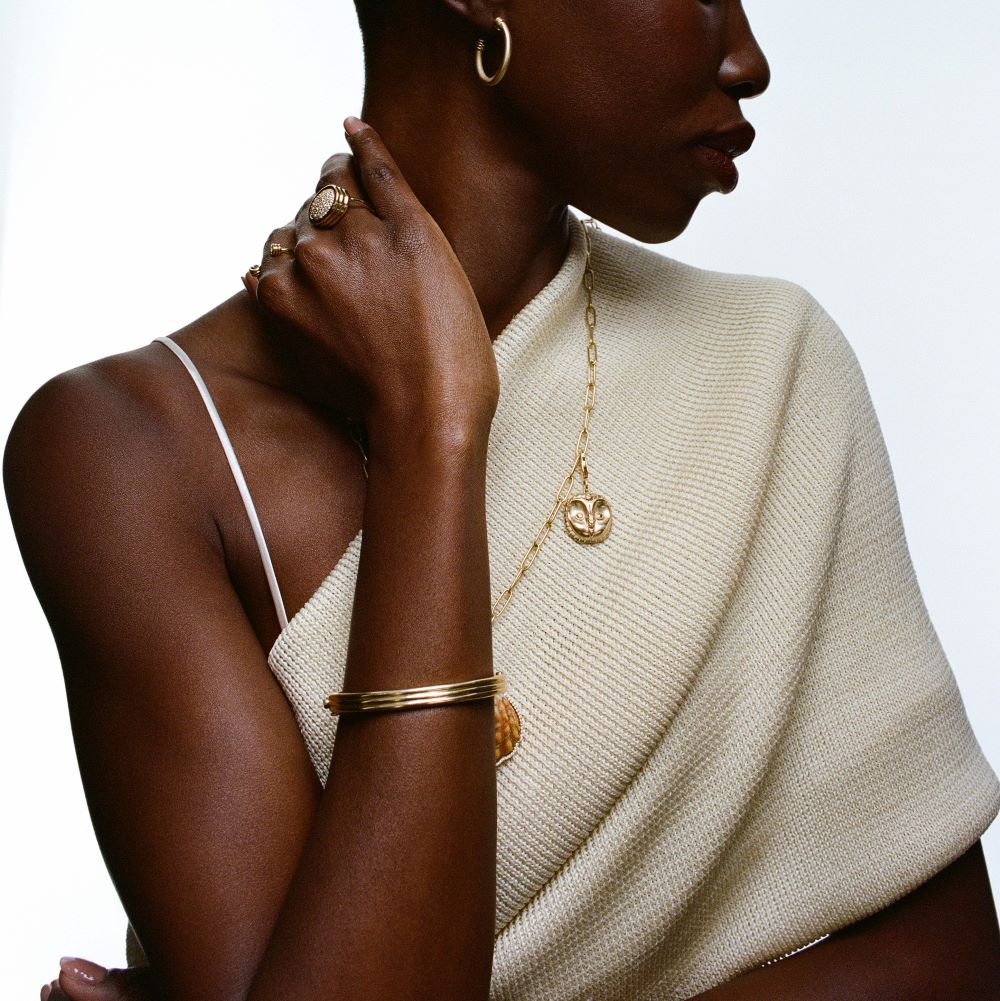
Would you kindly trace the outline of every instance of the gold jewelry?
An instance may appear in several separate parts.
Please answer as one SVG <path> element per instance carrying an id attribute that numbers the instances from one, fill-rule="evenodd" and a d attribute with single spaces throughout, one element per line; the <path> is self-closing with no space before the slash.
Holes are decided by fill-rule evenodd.
<path id="1" fill-rule="evenodd" d="M 347 189 L 337 184 L 328 184 L 318 190 L 311 200 L 308 214 L 310 222 L 318 228 L 331 228 L 337 224 L 350 207 L 359 206 L 374 211 L 371 205 L 363 199 L 351 196 Z"/>
<path id="2" fill-rule="evenodd" d="M 506 679 L 498 672 L 490 676 L 468 681 L 400 689 L 362 692 L 338 692 L 327 695 L 323 706 L 335 714 L 355 712 L 383 711 L 454 703 L 493 697 L 506 691 Z"/>
<path id="3" fill-rule="evenodd" d="M 584 492 L 568 498 L 563 505 L 564 520 L 567 532 L 575 541 L 585 544 L 594 544 L 604 541 L 610 533 L 612 525 L 612 513 L 610 505 L 604 496 L 591 494 L 586 459 L 586 446 L 589 436 L 589 418 L 594 406 L 596 391 L 596 362 L 597 350 L 594 338 L 594 328 L 596 324 L 596 311 L 592 303 L 593 273 L 591 266 L 591 249 L 590 230 L 585 227 L 587 253 L 583 282 L 587 295 L 587 304 L 585 308 L 585 321 L 588 331 L 587 349 L 589 372 L 584 409 L 584 422 L 577 448 L 577 462 L 571 472 L 571 477 L 579 464 Z"/>
<path id="4" fill-rule="evenodd" d="M 511 37 L 510 32 L 503 18 L 497 15 L 494 20 L 494 28 L 502 31 L 504 42 L 504 53 L 500 67 L 493 76 L 489 76 L 485 73 L 482 60 L 483 53 L 485 46 L 485 38 L 481 37 L 477 40 L 475 48 L 475 63 L 478 76 L 487 86 L 494 86 L 500 82 L 506 73 L 511 58 Z"/>
<path id="5" fill-rule="evenodd" d="M 584 317 L 588 332 L 587 354 L 588 360 L 588 379 L 585 398 L 583 426 L 577 441 L 574 465 L 562 483 L 544 524 L 529 548 L 512 581 L 493 604 L 491 623 L 495 623 L 510 602 L 514 590 L 534 560 L 561 507 L 568 534 L 576 541 L 586 543 L 600 543 L 608 537 L 612 524 L 611 508 L 605 497 L 590 493 L 586 452 L 589 436 L 589 420 L 596 401 L 596 367 L 597 353 L 594 335 L 597 313 L 592 301 L 593 283 L 591 228 L 599 228 L 592 218 L 583 219 L 586 255 L 582 284 L 588 294 Z M 497 767 L 512 755 L 520 739 L 521 727 L 520 717 L 509 696 L 505 695 L 494 702 L 495 742 L 495 757 Z M 363 425 L 358 419 L 349 417 L 352 437 L 362 453 L 364 471 L 367 479 L 367 453 L 362 443 Z M 563 497 L 572 488 L 577 468 L 581 471 L 584 493 Z"/>
<path id="6" fill-rule="evenodd" d="M 374 211 L 371 205 L 363 199 L 351 196 L 344 187 L 334 184 L 329 184 L 320 189 L 312 198 L 309 209 L 309 219 L 318 228 L 330 228 L 338 222 L 350 207 L 359 206 Z M 294 250 L 279 243 L 270 243 L 269 252 L 273 258 L 285 252 L 294 257 Z M 262 271 L 261 265 L 255 264 L 249 267 L 250 273 L 259 278 Z"/>

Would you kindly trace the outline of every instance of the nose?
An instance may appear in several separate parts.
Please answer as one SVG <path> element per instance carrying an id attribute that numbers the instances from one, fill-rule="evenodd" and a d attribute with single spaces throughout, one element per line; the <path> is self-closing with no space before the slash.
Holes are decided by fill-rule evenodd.
<path id="1" fill-rule="evenodd" d="M 721 86 L 736 99 L 749 98 L 759 95 L 768 87 L 770 80 L 770 69 L 766 58 L 755 38 L 741 4 L 737 3 L 733 9 L 733 15 L 729 23 L 729 33 L 726 50 L 727 54 L 719 69 L 719 81 Z"/>

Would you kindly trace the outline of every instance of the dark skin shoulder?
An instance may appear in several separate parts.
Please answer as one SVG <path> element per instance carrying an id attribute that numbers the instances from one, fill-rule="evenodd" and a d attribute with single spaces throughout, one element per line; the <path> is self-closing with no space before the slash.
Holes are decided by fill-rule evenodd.
<path id="1" fill-rule="evenodd" d="M 170 929 L 177 965 L 200 970 L 197 980 L 209 997 L 238 997 L 260 957 L 313 820 L 322 791 L 291 710 L 265 659 L 279 628 L 249 521 L 210 419 L 190 375 L 165 345 L 154 343 L 59 374 L 34 393 L 16 420 L 4 455 L 4 481 L 22 555 L 57 642 L 83 785 L 95 830 L 122 900 L 134 920 L 162 920 Z M 243 291 L 175 334 L 205 377 L 242 465 L 269 545 L 289 617 L 310 597 L 360 528 L 366 488 L 360 453 L 340 418 L 285 390 L 268 331 Z M 164 840 L 185 850 L 165 852 L 173 871 L 154 871 L 134 849 Z M 197 883 L 214 887 L 210 899 L 184 890 Z M 141 900 L 160 900 L 157 916 L 143 915 Z M 188 912 L 196 901 L 201 912 L 196 921 Z"/>
<path id="2" fill-rule="evenodd" d="M 299 380 L 292 382 L 274 323 L 264 319 L 246 291 L 241 291 L 170 336 L 190 355 L 206 382 L 242 468 L 262 526 L 289 618 L 310 598 L 361 526 L 366 488 L 361 455 L 343 415 L 308 400 Z M 158 493 L 182 493 L 215 545 L 262 648 L 269 651 L 280 629 L 248 517 L 208 413 L 188 372 L 166 346 L 151 342 L 133 350 L 96 361 L 51 379 L 25 407 L 18 424 L 26 436 L 51 435 L 57 448 L 62 423 L 81 424 L 86 433 L 74 442 L 83 452 L 74 458 L 96 469 L 126 464 L 145 483 L 155 484 Z M 74 489 L 59 475 L 45 486 L 48 496 Z M 10 488 L 17 492 L 20 483 L 33 480 L 23 469 L 9 469 Z M 16 462 L 17 427 L 8 461 Z"/>
<path id="3" fill-rule="evenodd" d="M 241 291 L 173 337 L 191 356 L 207 383 L 246 478 L 268 546 L 289 619 L 311 597 L 361 527 L 366 490 L 361 453 L 350 435 L 343 415 L 309 398 L 308 386 L 296 369 L 310 362 L 287 355 L 280 328 L 264 317 L 246 292 Z M 201 500 L 212 511 L 220 531 L 233 584 L 265 650 L 269 650 L 280 629 L 250 524 L 208 414 L 188 373 L 164 345 L 152 344 L 144 349 L 164 356 L 173 395 L 183 397 L 184 441 L 199 442 L 199 478 L 210 487 Z"/>

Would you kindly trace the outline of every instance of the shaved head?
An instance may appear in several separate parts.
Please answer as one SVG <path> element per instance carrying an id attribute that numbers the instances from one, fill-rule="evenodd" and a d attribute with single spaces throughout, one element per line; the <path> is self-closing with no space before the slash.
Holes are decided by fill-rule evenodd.
<path id="1" fill-rule="evenodd" d="M 397 6 L 396 0 L 354 0 L 356 10 L 365 51 L 373 50 L 377 46 L 384 36 L 388 25 L 392 22 Z"/>

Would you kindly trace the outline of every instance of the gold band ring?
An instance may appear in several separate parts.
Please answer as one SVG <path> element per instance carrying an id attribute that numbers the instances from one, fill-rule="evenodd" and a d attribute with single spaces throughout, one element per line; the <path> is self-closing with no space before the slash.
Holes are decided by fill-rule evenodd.
<path id="1" fill-rule="evenodd" d="M 261 265 L 255 263 L 250 266 L 248 270 L 255 277 L 259 278 L 261 274 L 262 270 Z"/>
<path id="2" fill-rule="evenodd" d="M 336 225 L 351 207 L 358 206 L 366 208 L 370 211 L 374 211 L 371 205 L 363 199 L 351 196 L 347 189 L 337 184 L 328 184 L 318 190 L 310 202 L 309 213 L 309 221 L 318 228 L 330 228 Z"/>

